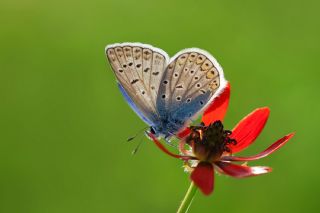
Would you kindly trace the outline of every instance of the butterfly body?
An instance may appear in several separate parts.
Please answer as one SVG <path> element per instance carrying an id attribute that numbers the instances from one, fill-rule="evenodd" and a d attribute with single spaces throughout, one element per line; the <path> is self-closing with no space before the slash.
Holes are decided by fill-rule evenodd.
<path id="1" fill-rule="evenodd" d="M 121 92 L 130 106 L 144 122 L 150 126 L 150 131 L 157 136 L 161 136 L 165 138 L 169 138 L 175 135 L 195 118 L 226 86 L 226 82 L 222 69 L 216 60 L 208 53 L 202 50 L 195 48 L 186 49 L 179 52 L 170 59 L 168 55 L 162 50 L 148 45 L 137 43 L 123 43 L 121 44 L 114 44 L 106 46 L 106 55 L 117 78 L 119 88 Z"/>
<path id="2" fill-rule="evenodd" d="M 179 131 L 179 129 L 184 126 L 182 125 L 184 124 L 182 120 L 179 120 L 165 116 L 160 118 L 154 122 L 153 122 L 144 116 L 138 109 L 134 103 L 131 99 L 127 94 L 123 87 L 119 84 L 118 85 L 120 90 L 127 102 L 142 120 L 150 126 L 150 130 L 154 135 L 158 137 L 161 136 L 165 138 L 170 138 L 174 133 Z"/>

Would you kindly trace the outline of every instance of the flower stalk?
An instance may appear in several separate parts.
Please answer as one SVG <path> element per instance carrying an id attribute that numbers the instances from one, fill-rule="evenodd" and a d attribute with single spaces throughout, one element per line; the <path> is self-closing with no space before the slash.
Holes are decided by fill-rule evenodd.
<path id="1" fill-rule="evenodd" d="M 194 184 L 192 180 L 191 183 L 186 194 L 185 195 L 177 211 L 177 213 L 187 213 L 192 203 L 194 197 L 197 191 L 197 188 L 195 184 Z"/>

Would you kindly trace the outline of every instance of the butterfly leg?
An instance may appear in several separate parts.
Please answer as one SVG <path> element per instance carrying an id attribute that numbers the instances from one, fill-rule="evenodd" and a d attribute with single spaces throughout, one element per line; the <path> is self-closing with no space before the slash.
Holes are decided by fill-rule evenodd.
<path id="1" fill-rule="evenodd" d="M 164 138 L 166 142 L 167 145 L 168 143 L 168 145 L 177 149 L 178 149 L 178 146 L 172 142 L 171 138 L 173 137 L 168 136 Z M 174 136 L 173 134 L 172 136 Z"/>

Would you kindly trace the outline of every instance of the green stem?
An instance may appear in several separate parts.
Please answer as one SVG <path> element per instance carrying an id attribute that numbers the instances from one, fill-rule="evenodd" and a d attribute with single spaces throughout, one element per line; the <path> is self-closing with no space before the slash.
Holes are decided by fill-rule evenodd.
<path id="1" fill-rule="evenodd" d="M 186 194 L 181 203 L 181 204 L 178 209 L 177 213 L 187 213 L 189 209 L 189 207 L 190 207 L 194 197 L 197 190 L 197 188 L 193 182 L 191 180 L 191 183 Z"/>

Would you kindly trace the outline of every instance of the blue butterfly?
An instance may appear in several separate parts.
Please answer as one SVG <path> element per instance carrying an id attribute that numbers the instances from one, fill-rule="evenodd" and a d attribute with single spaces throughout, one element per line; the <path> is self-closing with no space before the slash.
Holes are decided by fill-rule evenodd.
<path id="1" fill-rule="evenodd" d="M 146 44 L 136 43 L 109 44 L 105 50 L 109 62 L 115 74 L 118 81 L 118 87 L 129 105 L 135 112 L 150 128 L 150 132 L 157 137 L 163 137 L 167 139 L 177 135 L 181 131 L 188 125 L 203 111 L 214 98 L 220 94 L 227 85 L 227 81 L 225 80 L 223 70 L 214 57 L 207 52 L 197 48 L 184 49 L 171 58 L 162 50 Z"/>

